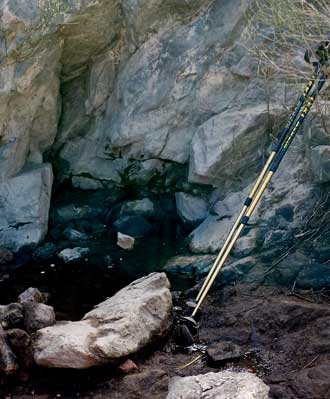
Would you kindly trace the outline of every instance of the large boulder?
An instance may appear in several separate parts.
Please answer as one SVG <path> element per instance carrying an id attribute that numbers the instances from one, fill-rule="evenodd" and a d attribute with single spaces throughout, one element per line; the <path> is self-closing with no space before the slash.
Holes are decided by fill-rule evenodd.
<path id="1" fill-rule="evenodd" d="M 206 374 L 187 377 L 176 377 L 172 379 L 169 385 L 169 392 L 166 399 L 254 399 L 269 399 L 269 387 L 260 379 L 252 373 L 242 372 L 223 371 L 215 373 L 211 372 Z"/>
<path id="2" fill-rule="evenodd" d="M 37 364 L 46 367 L 71 368 L 82 369 L 111 362 L 135 353 L 139 350 L 167 332 L 171 324 L 172 316 L 172 302 L 169 281 L 164 273 L 154 273 L 135 281 L 120 291 L 114 296 L 98 305 L 90 312 L 85 315 L 81 321 L 73 322 L 62 322 L 50 327 L 39 330 L 34 345 L 34 356 Z"/>
<path id="3" fill-rule="evenodd" d="M 53 178 L 52 169 L 48 163 L 41 166 L 29 169 L 10 179 L 0 184 L 0 196 L 1 200 L 0 207 L 0 244 L 13 250 L 17 250 L 21 247 L 27 245 L 36 245 L 45 237 L 48 227 L 48 216 Z"/>
<path id="4" fill-rule="evenodd" d="M 226 111 L 208 120 L 197 129 L 192 141 L 192 151 L 190 159 L 189 174 L 189 179 L 191 182 L 217 185 L 216 184 L 224 182 L 228 178 L 233 180 L 240 179 L 245 179 L 259 163 L 261 159 L 256 155 L 252 156 L 250 155 L 263 148 L 267 142 L 266 126 L 269 119 L 269 115 L 264 105 L 243 109 L 233 110 Z"/>

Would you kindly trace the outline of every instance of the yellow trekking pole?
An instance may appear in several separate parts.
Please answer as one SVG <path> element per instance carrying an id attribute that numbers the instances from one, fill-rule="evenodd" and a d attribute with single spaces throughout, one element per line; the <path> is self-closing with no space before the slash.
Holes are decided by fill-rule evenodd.
<path id="1" fill-rule="evenodd" d="M 326 80 L 326 75 L 322 73 L 316 88 L 308 99 L 306 104 L 303 109 L 291 132 L 288 134 L 279 150 L 271 162 L 268 171 L 259 188 L 253 198 L 246 212 L 237 224 L 238 226 L 232 235 L 232 237 L 225 248 L 222 252 L 223 254 L 217 263 L 212 273 L 200 295 L 198 295 L 198 301 L 191 317 L 195 317 L 198 311 L 205 299 L 216 278 L 223 266 L 230 252 L 234 246 L 241 233 L 248 222 L 260 200 L 264 192 L 268 186 L 274 174 L 278 168 L 282 160 L 299 129 L 304 122 L 307 115 L 311 109 L 319 92 L 320 92 L 324 85 Z"/>
<path id="2" fill-rule="evenodd" d="M 275 144 L 269 157 L 265 165 L 254 186 L 245 201 L 243 207 L 232 228 L 227 238 L 210 271 L 205 280 L 201 289 L 196 297 L 196 301 L 198 302 L 218 265 L 221 261 L 229 244 L 234 236 L 235 232 L 239 225 L 242 218 L 245 214 L 252 202 L 260 186 L 268 171 L 270 166 L 276 155 L 280 150 L 295 121 L 305 102 L 317 78 L 319 71 L 319 67 L 317 66 L 313 75 L 307 84 L 302 94 L 299 98 L 295 107 L 289 118 L 287 123 L 283 129 L 276 144 Z"/>

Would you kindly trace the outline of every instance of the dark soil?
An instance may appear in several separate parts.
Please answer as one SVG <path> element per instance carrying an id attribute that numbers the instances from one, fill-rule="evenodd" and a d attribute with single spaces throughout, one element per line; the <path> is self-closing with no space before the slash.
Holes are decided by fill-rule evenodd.
<path id="1" fill-rule="evenodd" d="M 67 398 L 100 399 L 162 399 L 166 398 L 169 379 L 174 376 L 184 376 L 225 369 L 246 370 L 255 373 L 271 387 L 271 399 L 330 399 L 330 299 L 325 293 L 295 292 L 267 287 L 255 289 L 249 286 L 234 286 L 213 293 L 203 309 L 199 340 L 209 345 L 226 340 L 233 342 L 241 348 L 246 355 L 234 362 L 213 363 L 205 357 L 190 367 L 180 371 L 178 367 L 192 360 L 199 353 L 184 353 L 175 349 L 171 336 L 156 348 L 151 348 L 132 359 L 138 366 L 139 370 L 133 374 L 126 376 L 111 368 L 105 368 L 75 372 L 68 370 L 33 370 L 27 382 L 17 380 L 7 381 L 0 393 L 0 398 L 23 399 L 27 398 L 42 399 Z"/>

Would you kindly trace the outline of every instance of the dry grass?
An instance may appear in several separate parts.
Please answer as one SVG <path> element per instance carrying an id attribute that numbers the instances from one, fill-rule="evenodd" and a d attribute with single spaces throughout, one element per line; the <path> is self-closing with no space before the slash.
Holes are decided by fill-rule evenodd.
<path id="1" fill-rule="evenodd" d="M 314 49 L 320 41 L 324 40 L 329 37 L 330 27 L 330 0 L 255 0 L 250 12 L 248 31 L 248 35 L 250 35 L 253 48 L 249 48 L 258 58 L 263 68 L 267 68 L 268 73 L 275 72 L 288 78 L 300 79 L 308 74 L 308 69 L 304 68 L 303 63 L 298 61 L 297 57 L 302 57 L 305 49 Z"/>

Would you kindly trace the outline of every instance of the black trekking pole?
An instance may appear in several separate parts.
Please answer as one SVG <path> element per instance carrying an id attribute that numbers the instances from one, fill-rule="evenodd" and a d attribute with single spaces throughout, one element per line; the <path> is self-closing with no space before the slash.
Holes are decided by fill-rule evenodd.
<path id="1" fill-rule="evenodd" d="M 272 162 L 277 154 L 280 150 L 296 119 L 306 101 L 317 78 L 319 73 L 319 64 L 314 65 L 315 70 L 313 75 L 308 82 L 302 94 L 299 98 L 288 120 L 279 137 L 277 143 L 273 147 L 272 151 L 267 161 L 254 186 L 245 201 L 243 207 L 232 228 L 225 242 L 212 267 L 204 282 L 202 287 L 195 300 L 198 302 L 218 265 L 222 259 L 224 253 L 241 221 L 242 218 L 251 204 Z"/>

